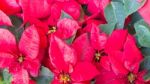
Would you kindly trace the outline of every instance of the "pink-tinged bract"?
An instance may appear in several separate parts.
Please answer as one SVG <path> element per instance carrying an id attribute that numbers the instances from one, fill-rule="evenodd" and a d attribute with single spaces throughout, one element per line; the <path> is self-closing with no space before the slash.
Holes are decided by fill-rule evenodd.
<path id="1" fill-rule="evenodd" d="M 150 16 L 150 9 L 149 11 L 150 5 L 150 0 L 146 0 L 146 1 L 143 7 L 138 10 L 139 13 L 145 21 L 149 24 L 150 24 L 150 19 L 149 14 Z"/>
<path id="2" fill-rule="evenodd" d="M 0 25 L 3 25 L 12 26 L 12 24 L 10 19 L 1 9 L 0 12 Z"/>
<path id="3" fill-rule="evenodd" d="M 78 21 L 76 21 L 72 19 L 64 18 L 65 19 L 60 19 L 57 23 L 57 28 L 55 34 L 57 36 L 63 39 L 67 39 L 73 36 L 80 27 L 77 22 Z"/>
<path id="4" fill-rule="evenodd" d="M 39 51 L 39 47 L 40 43 L 39 35 L 35 26 L 33 25 L 31 26 L 29 27 L 31 28 L 27 28 L 23 33 L 19 43 L 19 49 L 21 53 L 22 51 L 22 55 L 23 54 L 27 57 L 29 57 L 33 59 L 37 57 Z"/>

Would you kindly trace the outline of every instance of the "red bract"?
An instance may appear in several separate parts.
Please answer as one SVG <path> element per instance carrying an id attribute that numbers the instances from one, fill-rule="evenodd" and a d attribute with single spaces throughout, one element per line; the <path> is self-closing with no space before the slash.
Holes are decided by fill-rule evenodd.
<path id="1" fill-rule="evenodd" d="M 50 43 L 49 52 L 50 62 L 52 65 L 53 66 L 52 71 L 53 71 L 55 76 L 53 82 L 51 83 L 56 84 L 67 84 L 71 83 L 72 84 L 77 83 L 81 83 L 87 81 L 89 81 L 99 73 L 96 69 L 91 63 L 87 62 L 77 62 L 77 58 L 75 50 L 66 44 L 61 40 L 57 37 L 55 36 L 51 36 Z"/>
<path id="2" fill-rule="evenodd" d="M 84 4 L 88 4 L 89 0 L 77 0 L 79 3 Z"/>
<path id="3" fill-rule="evenodd" d="M 89 0 L 88 5 L 88 11 L 93 14 L 96 13 L 100 13 L 98 12 L 102 13 L 103 16 L 104 14 L 104 10 L 106 6 L 110 3 L 110 0 Z"/>
<path id="4" fill-rule="evenodd" d="M 78 58 L 78 61 L 87 61 L 91 62 L 93 60 L 94 52 L 94 48 L 91 46 L 90 41 L 88 35 L 88 33 L 85 33 L 81 35 L 77 38 L 76 39 L 73 43 L 72 45 L 75 50 L 76 50 Z"/>
<path id="5" fill-rule="evenodd" d="M 39 52 L 39 48 L 40 42 L 38 33 L 34 25 L 28 27 L 23 33 L 19 43 L 17 46 L 15 38 L 8 30 L 4 29 L 0 29 L 0 62 L 0 68 L 4 68 L 8 67 L 10 73 L 12 74 L 13 78 L 13 83 L 18 84 L 29 84 L 29 78 L 28 71 L 32 76 L 36 76 L 38 75 L 39 67 L 40 67 L 39 60 L 35 57 L 37 57 Z"/>
<path id="6" fill-rule="evenodd" d="M 86 24 L 89 24 L 90 26 L 91 23 L 96 25 L 97 26 L 102 25 L 100 24 L 105 24 L 107 22 L 100 20 L 91 19 L 91 17 L 88 17 L 86 18 L 87 20 Z"/>
<path id="7" fill-rule="evenodd" d="M 108 55 L 108 59 L 111 65 L 111 67 L 112 71 L 106 70 L 105 76 L 104 74 L 101 74 L 104 78 L 109 79 L 107 83 L 106 81 L 106 84 L 112 83 L 112 78 L 111 80 L 108 76 L 107 78 L 107 72 L 113 75 L 114 81 L 114 83 L 112 84 L 121 84 L 119 83 L 125 84 L 132 83 L 139 84 L 143 84 L 145 83 L 143 79 L 142 78 L 143 73 L 141 72 L 139 72 L 139 66 L 142 59 L 143 58 L 138 48 L 136 47 L 135 40 L 126 30 L 115 30 L 112 34 L 108 40 L 106 48 L 106 51 Z M 102 77 L 99 77 L 97 81 L 103 81 L 100 78 Z M 101 82 L 96 83 L 98 84 Z"/>
<path id="8" fill-rule="evenodd" d="M 12 26 L 11 20 L 9 18 L 4 12 L 0 10 L 0 25 L 5 25 Z"/>
<path id="9" fill-rule="evenodd" d="M 71 19 L 64 18 L 64 19 L 59 20 L 57 23 L 57 28 L 58 28 L 55 34 L 59 37 L 62 38 L 66 39 L 69 38 L 75 34 L 76 32 L 80 27 L 76 21 Z"/>
<path id="10" fill-rule="evenodd" d="M 18 3 L 18 0 L 1 0 L 0 3 L 0 10 L 4 11 L 5 13 L 9 15 L 13 15 L 18 13 L 21 12 L 21 8 Z"/>
<path id="11" fill-rule="evenodd" d="M 81 10 L 80 9 L 80 4 L 78 4 L 75 0 L 71 0 L 73 1 L 64 2 L 63 6 L 63 10 L 70 15 L 75 19 L 78 20 L 79 19 Z M 69 6 L 69 7 L 68 8 L 68 6 Z"/>
<path id="12" fill-rule="evenodd" d="M 34 18 L 38 18 L 39 19 L 48 17 L 50 14 L 50 10 L 49 12 L 50 6 L 47 2 L 47 0 L 20 0 L 21 5 L 23 13 L 24 22 L 30 21 L 30 19 Z"/>
<path id="13" fill-rule="evenodd" d="M 108 52 L 112 50 L 121 50 L 123 48 L 124 44 L 125 41 L 128 34 L 127 30 L 117 30 L 113 32 L 113 33 L 109 38 L 106 45 L 105 51 Z M 116 41 L 116 39 L 117 39 L 117 40 Z"/>
<path id="14" fill-rule="evenodd" d="M 100 50 L 104 49 L 105 45 L 107 41 L 107 35 L 104 33 L 100 33 L 100 31 L 98 27 L 94 24 L 89 25 L 90 29 L 91 27 L 90 36 L 90 40 L 92 45 L 95 50 Z"/>
<path id="15" fill-rule="evenodd" d="M 49 3 L 51 6 L 50 11 L 51 13 L 47 21 L 48 25 L 56 25 L 56 24 L 58 21 L 61 15 L 62 4 L 58 2 L 54 2 L 56 3 Z"/>
<path id="16" fill-rule="evenodd" d="M 138 10 L 140 11 L 138 11 L 145 21 L 149 24 L 150 24 L 150 19 L 149 14 L 150 16 L 150 9 L 149 11 L 150 5 L 150 0 L 146 0 L 146 1 L 143 7 Z"/>

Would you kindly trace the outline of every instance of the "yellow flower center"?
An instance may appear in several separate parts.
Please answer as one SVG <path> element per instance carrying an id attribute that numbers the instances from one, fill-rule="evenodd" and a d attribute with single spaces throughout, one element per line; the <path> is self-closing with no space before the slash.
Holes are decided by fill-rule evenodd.
<path id="1" fill-rule="evenodd" d="M 54 26 L 50 28 L 48 32 L 48 34 L 50 34 L 56 32 L 56 26 L 55 28 Z"/>
<path id="2" fill-rule="evenodd" d="M 64 84 L 69 84 L 71 82 L 71 78 L 70 78 L 69 74 L 63 73 L 64 74 L 60 74 L 59 77 L 60 82 Z"/>
<path id="3" fill-rule="evenodd" d="M 133 73 L 129 73 L 128 76 L 128 80 L 130 84 L 134 84 L 134 82 L 136 78 L 136 77 Z"/>
<path id="4" fill-rule="evenodd" d="M 18 59 L 18 62 L 21 63 L 24 61 L 24 58 L 21 54 Z"/>
<path id="5" fill-rule="evenodd" d="M 96 52 L 95 55 L 95 61 L 98 62 L 99 62 L 101 58 L 101 54 L 98 52 Z"/>

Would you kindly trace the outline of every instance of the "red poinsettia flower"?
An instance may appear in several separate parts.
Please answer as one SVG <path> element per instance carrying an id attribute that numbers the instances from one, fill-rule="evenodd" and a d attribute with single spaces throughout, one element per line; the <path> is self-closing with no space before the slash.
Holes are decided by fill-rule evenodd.
<path id="1" fill-rule="evenodd" d="M 5 13 L 9 15 L 13 15 L 18 13 L 21 12 L 21 8 L 18 3 L 18 0 L 1 0 L 0 6 L 0 10 L 4 11 Z"/>
<path id="2" fill-rule="evenodd" d="M 54 79 L 52 83 L 55 84 L 69 84 L 69 83 L 73 84 L 80 83 L 82 84 L 82 82 L 89 81 L 99 73 L 95 67 L 89 62 L 77 62 L 77 58 L 75 50 L 69 46 L 60 39 L 57 37 L 53 35 L 52 35 L 50 40 L 49 53 L 50 62 L 52 66 L 52 72 L 53 72 L 55 76 L 54 75 Z"/>
<path id="3" fill-rule="evenodd" d="M 10 73 L 12 74 L 13 78 L 13 83 L 18 84 L 29 84 L 29 77 L 28 72 L 33 76 L 37 76 L 38 74 L 39 69 L 40 65 L 39 60 L 35 57 L 37 57 L 39 52 L 39 48 L 40 42 L 38 33 L 34 25 L 33 25 L 29 27 L 23 32 L 23 33 L 21 38 L 19 44 L 17 45 L 14 35 L 7 30 L 5 29 L 0 29 L 0 62 L 0 68 L 4 68 L 8 67 Z"/>
<path id="4" fill-rule="evenodd" d="M 139 66 L 141 61 L 143 57 L 142 57 L 141 53 L 137 47 L 136 48 L 135 39 L 125 30 L 115 30 L 109 38 L 106 45 L 106 51 L 108 55 L 108 62 L 110 62 L 111 68 L 113 70 L 104 70 L 104 72 L 102 71 L 100 77 L 98 77 L 97 81 L 100 81 L 96 83 L 98 84 L 102 82 L 102 81 L 106 84 L 111 84 L 109 83 L 117 84 L 121 84 L 119 83 L 126 84 L 133 84 L 131 83 L 140 84 L 145 84 L 144 80 L 142 78 L 143 74 L 144 73 L 139 71 Z M 105 82 L 102 80 L 104 79 L 108 80 Z M 109 72 L 110 76 L 110 77 L 107 76 Z"/>
<path id="5" fill-rule="evenodd" d="M 86 30 L 89 34 L 89 35 L 86 33 L 85 33 L 81 35 L 74 41 L 72 45 L 75 49 L 77 52 L 78 56 L 80 56 L 79 59 L 79 61 L 86 61 L 90 62 L 94 63 L 92 62 L 96 63 L 96 65 L 97 67 L 102 66 L 108 67 L 105 65 L 108 65 L 103 63 L 108 60 L 106 60 L 107 57 L 105 53 L 104 52 L 105 45 L 107 41 L 107 37 L 106 34 L 102 33 L 100 33 L 99 28 L 94 24 L 90 24 L 85 28 L 85 32 Z M 80 46 L 81 45 L 83 46 Z"/>
<path id="6" fill-rule="evenodd" d="M 50 39 L 51 35 L 52 34 L 59 37 L 64 40 L 65 38 L 65 40 L 70 38 L 71 37 L 76 34 L 76 32 L 80 27 L 76 21 L 72 19 L 64 18 L 65 19 L 61 19 L 58 21 L 56 26 L 49 26 L 43 22 L 39 21 L 41 20 L 33 19 L 33 20 L 31 24 L 34 24 L 37 28 L 38 32 L 40 36 L 40 44 L 41 42 L 40 47 L 40 53 L 38 57 L 38 58 L 43 59 L 43 58 L 45 59 L 44 55 L 45 55 L 49 44 L 48 43 L 48 39 Z M 46 61 L 44 60 L 43 60 L 44 62 Z"/>
<path id="7" fill-rule="evenodd" d="M 12 26 L 11 20 L 9 18 L 4 12 L 0 10 L 0 25 L 5 25 Z"/>
<path id="8" fill-rule="evenodd" d="M 150 9 L 149 11 L 150 5 L 150 1 L 148 0 L 146 0 L 146 1 L 143 7 L 138 10 L 138 11 L 145 21 L 149 24 L 150 24 L 150 19 L 149 14 L 150 16 Z M 142 0 L 140 0 L 140 1 L 141 1 Z"/>

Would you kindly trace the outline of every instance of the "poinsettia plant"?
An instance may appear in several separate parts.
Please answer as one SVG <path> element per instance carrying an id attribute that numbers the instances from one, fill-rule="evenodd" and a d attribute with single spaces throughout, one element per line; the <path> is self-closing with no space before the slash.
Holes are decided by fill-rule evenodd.
<path id="1" fill-rule="evenodd" d="M 0 5 L 0 84 L 150 84 L 150 9 L 150 0 L 1 0 Z"/>

